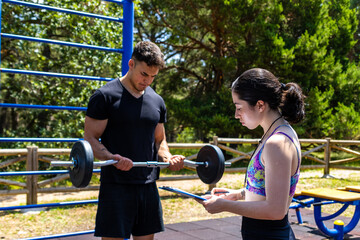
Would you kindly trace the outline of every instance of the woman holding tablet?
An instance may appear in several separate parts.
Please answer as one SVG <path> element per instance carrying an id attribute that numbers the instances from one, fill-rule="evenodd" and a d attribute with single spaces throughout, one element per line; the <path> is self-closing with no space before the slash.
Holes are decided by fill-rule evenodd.
<path id="1" fill-rule="evenodd" d="M 288 220 L 288 210 L 300 175 L 301 153 L 300 144 L 296 133 L 289 123 L 299 123 L 304 117 L 304 96 L 300 87 L 295 83 L 282 84 L 272 73 L 265 69 L 255 68 L 246 71 L 234 81 L 231 88 L 233 102 L 235 106 L 235 118 L 239 120 L 242 125 L 250 129 L 254 129 L 260 125 L 264 131 L 263 135 L 250 160 L 246 175 L 245 189 L 233 190 L 221 188 L 214 188 L 211 195 L 204 196 L 208 200 L 200 202 L 209 213 L 217 213 L 225 211 L 238 214 L 243 216 L 241 233 L 244 240 L 269 239 L 295 239 Z M 229 191 L 224 194 L 216 194 L 220 192 Z"/>

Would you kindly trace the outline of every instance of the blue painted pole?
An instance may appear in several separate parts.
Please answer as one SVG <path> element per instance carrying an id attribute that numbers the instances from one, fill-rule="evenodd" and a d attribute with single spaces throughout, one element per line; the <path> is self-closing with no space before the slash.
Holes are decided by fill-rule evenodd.
<path id="1" fill-rule="evenodd" d="M 64 174 L 68 174 L 69 172 L 69 170 L 44 170 L 42 171 L 25 171 L 7 172 L 0 172 L 0 177 L 9 176 L 18 176 L 35 175 L 51 175 Z M 101 169 L 93 169 L 93 172 L 96 173 L 100 173 L 101 171 Z"/>
<path id="2" fill-rule="evenodd" d="M 84 200 L 80 201 L 74 201 L 54 203 L 40 204 L 28 205 L 14 206 L 4 207 L 0 207 L 0 211 L 8 211 L 22 209 L 40 208 L 51 207 L 56 207 L 71 206 L 76 205 L 93 204 L 97 204 L 98 202 L 98 200 Z"/>
<path id="3" fill-rule="evenodd" d="M 35 75 L 51 77 L 67 78 L 78 79 L 90 80 L 99 81 L 110 81 L 114 79 L 112 78 L 108 78 L 91 76 L 81 75 L 67 74 L 51 72 L 36 71 L 26 70 L 16 69 L 0 68 L 0 71 L 5 73 L 22 74 Z"/>
<path id="4" fill-rule="evenodd" d="M 5 103 L 0 103 L 0 107 L 9 108 L 19 108 L 36 109 L 63 110 L 67 110 L 74 111 L 72 110 L 79 111 L 86 111 L 87 109 L 87 107 L 82 107 L 64 106 L 45 105 L 41 105 L 23 104 Z"/>
<path id="5" fill-rule="evenodd" d="M 91 234 L 95 233 L 94 232 L 94 230 L 88 230 L 90 231 L 73 232 L 74 233 L 59 234 L 46 236 L 34 237 L 30 238 L 26 238 L 26 240 L 31 240 L 54 239 L 61 239 L 66 237 L 77 236 Z"/>
<path id="6" fill-rule="evenodd" d="M 76 142 L 80 140 L 83 140 L 83 138 L 14 138 L 0 137 L 0 142 Z"/>
<path id="7" fill-rule="evenodd" d="M 122 4 L 123 4 L 123 36 L 122 40 L 123 44 L 122 50 L 123 48 L 122 63 L 122 76 L 124 76 L 127 72 L 129 68 L 128 65 L 128 61 L 130 60 L 133 50 L 133 39 L 134 17 L 134 5 L 132 0 L 124 0 Z"/>
<path id="8" fill-rule="evenodd" d="M 26 240 L 34 240 L 57 239 L 62 239 L 67 237 L 76 236 L 91 234 L 92 234 L 96 231 L 92 230 L 88 230 L 90 231 L 85 231 L 69 233 L 65 234 L 59 234 L 47 236 L 37 237 L 30 238 L 26 238 Z M 130 240 L 128 239 L 123 239 L 126 240 Z"/>
<path id="9" fill-rule="evenodd" d="M 39 38 L 26 36 L 13 34 L 5 33 L 1 33 L 1 37 L 13 39 L 30 41 L 37 42 L 53 44 L 67 46 L 81 48 L 96 50 L 102 51 L 113 52 L 122 53 L 123 51 L 122 49 L 118 49 L 101 46 L 91 45 L 87 44 L 75 43 L 50 39 Z"/>
<path id="10" fill-rule="evenodd" d="M 90 13 L 72 10 L 62 8 L 54 7 L 46 5 L 33 3 L 29 2 L 14 0 L 2 0 L 3 2 L 13 4 L 25 6 L 33 8 L 36 8 L 48 10 L 65 13 L 94 18 L 111 21 L 119 22 L 123 22 L 123 19 L 119 18 L 117 18 L 101 15 Z"/>
<path id="11" fill-rule="evenodd" d="M 1 68 L 1 33 L 2 17 L 1 13 L 2 11 L 2 1 L 0 0 L 0 70 Z M 1 90 L 1 71 L 0 73 L 0 92 Z"/>
<path id="12" fill-rule="evenodd" d="M 337 232 L 335 236 L 335 240 L 343 240 L 344 232 L 344 222 L 340 220 L 336 220 L 334 223 L 334 228 Z"/>
<path id="13" fill-rule="evenodd" d="M 303 224 L 303 221 L 301 213 L 299 208 L 297 208 L 295 209 L 296 213 L 296 214 L 298 221 L 299 224 Z"/>

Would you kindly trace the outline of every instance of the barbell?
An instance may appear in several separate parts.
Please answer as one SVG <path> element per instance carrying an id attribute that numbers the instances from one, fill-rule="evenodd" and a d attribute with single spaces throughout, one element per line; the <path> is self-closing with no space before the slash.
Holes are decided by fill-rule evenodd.
<path id="1" fill-rule="evenodd" d="M 94 167 L 110 166 L 118 162 L 115 160 L 110 160 L 95 162 L 93 152 L 90 143 L 85 140 L 80 140 L 75 143 L 72 148 L 70 154 L 70 161 L 51 161 L 52 166 L 68 167 L 71 181 L 74 186 L 78 188 L 82 188 L 87 186 L 91 179 Z M 231 166 L 231 162 L 226 162 L 223 154 L 219 147 L 212 145 L 206 145 L 201 148 L 197 155 L 197 160 L 196 162 L 185 159 L 183 164 L 186 166 L 195 167 L 198 175 L 201 181 L 207 184 L 215 184 L 220 180 L 224 172 L 225 166 Z M 148 162 L 133 162 L 133 167 L 167 167 L 171 164 L 167 162 L 146 161 Z"/>

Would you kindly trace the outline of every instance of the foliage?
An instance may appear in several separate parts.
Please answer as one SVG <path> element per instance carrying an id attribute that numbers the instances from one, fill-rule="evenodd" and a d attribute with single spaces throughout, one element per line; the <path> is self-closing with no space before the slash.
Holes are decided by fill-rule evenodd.
<path id="1" fill-rule="evenodd" d="M 181 125 L 176 131 L 189 127 L 196 129 L 196 137 L 203 140 L 210 131 L 220 136 L 260 136 L 258 131 L 251 133 L 246 129 L 233 126 L 233 109 L 225 91 L 239 74 L 252 67 L 261 67 L 270 70 L 284 82 L 296 82 L 302 87 L 307 99 L 307 117 L 303 124 L 295 126 L 301 137 L 321 138 L 325 137 L 358 139 L 359 135 L 358 128 L 350 132 L 340 125 L 335 128 L 332 116 L 342 115 L 351 127 L 357 124 L 360 109 L 357 102 L 360 84 L 357 77 L 359 73 L 357 52 L 358 24 L 358 1 L 335 1 L 317 0 L 295 1 L 245 1 L 225 0 L 221 1 L 159 0 L 145 0 L 140 3 L 143 13 L 136 18 L 137 39 L 149 39 L 161 45 L 167 57 L 168 66 L 157 81 L 156 86 L 166 99 L 171 114 L 169 128 Z M 345 110 L 343 106 L 350 107 L 351 111 Z"/>
<path id="2" fill-rule="evenodd" d="M 122 30 L 119 26 L 119 23 L 75 15 L 10 4 L 3 4 L 2 11 L 2 32 L 41 38 L 116 48 L 122 48 L 121 38 Z M 49 44 L 3 38 L 1 44 L 1 67 L 6 68 L 59 73 L 116 78 L 121 72 L 121 54 Z M 86 107 L 89 98 L 94 90 L 105 83 L 93 81 L 31 75 L 13 74 L 1 74 L 1 102 L 10 103 Z M 1 122 L 0 129 L 0 135 L 8 137 L 57 137 L 61 138 L 82 137 L 85 113 L 81 111 L 65 111 L 10 108 L 1 108 L 0 113 Z M 109 3 L 101 3 L 101 1 L 41 1 L 42 4 L 79 11 L 111 16 L 122 16 L 122 7 Z M 45 144 L 51 146 L 55 144 Z"/>

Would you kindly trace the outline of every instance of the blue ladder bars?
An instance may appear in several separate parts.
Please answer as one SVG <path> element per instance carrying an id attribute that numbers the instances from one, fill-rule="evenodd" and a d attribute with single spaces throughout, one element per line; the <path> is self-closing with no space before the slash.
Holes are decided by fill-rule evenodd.
<path id="1" fill-rule="evenodd" d="M 47 43 L 97 50 L 113 52 L 117 52 L 122 54 L 122 75 L 124 76 L 128 70 L 128 62 L 131 57 L 133 49 L 133 39 L 134 17 L 134 5 L 132 0 L 105 0 L 103 1 L 111 2 L 123 5 L 123 18 L 118 18 L 95 14 L 72 10 L 45 5 L 16 0 L 2 0 L 0 3 L 0 20 L 1 18 L 1 14 L 2 2 L 36 8 L 60 12 L 101 19 L 110 21 L 121 22 L 123 26 L 122 40 L 123 48 L 119 49 L 99 46 L 61 41 L 49 39 L 44 39 L 1 32 L 1 25 L 0 30 L 1 37 Z M 104 81 L 109 81 L 114 80 L 111 78 L 105 78 L 101 77 L 87 76 L 69 74 L 24 70 L 18 69 L 12 69 L 0 68 L 0 72 L 19 74 L 38 75 L 52 77 L 73 78 L 80 79 Z M 42 105 L 20 104 L 18 108 L 30 108 L 49 109 L 64 110 L 62 109 L 71 110 L 78 110 L 83 111 L 87 108 L 81 108 L 65 106 L 48 106 Z M 16 107 L 14 104 L 6 103 L 0 103 L 0 107 Z M 1 38 L 0 39 L 0 45 L 1 43 Z M 1 59 L 0 64 L 1 66 Z"/>

